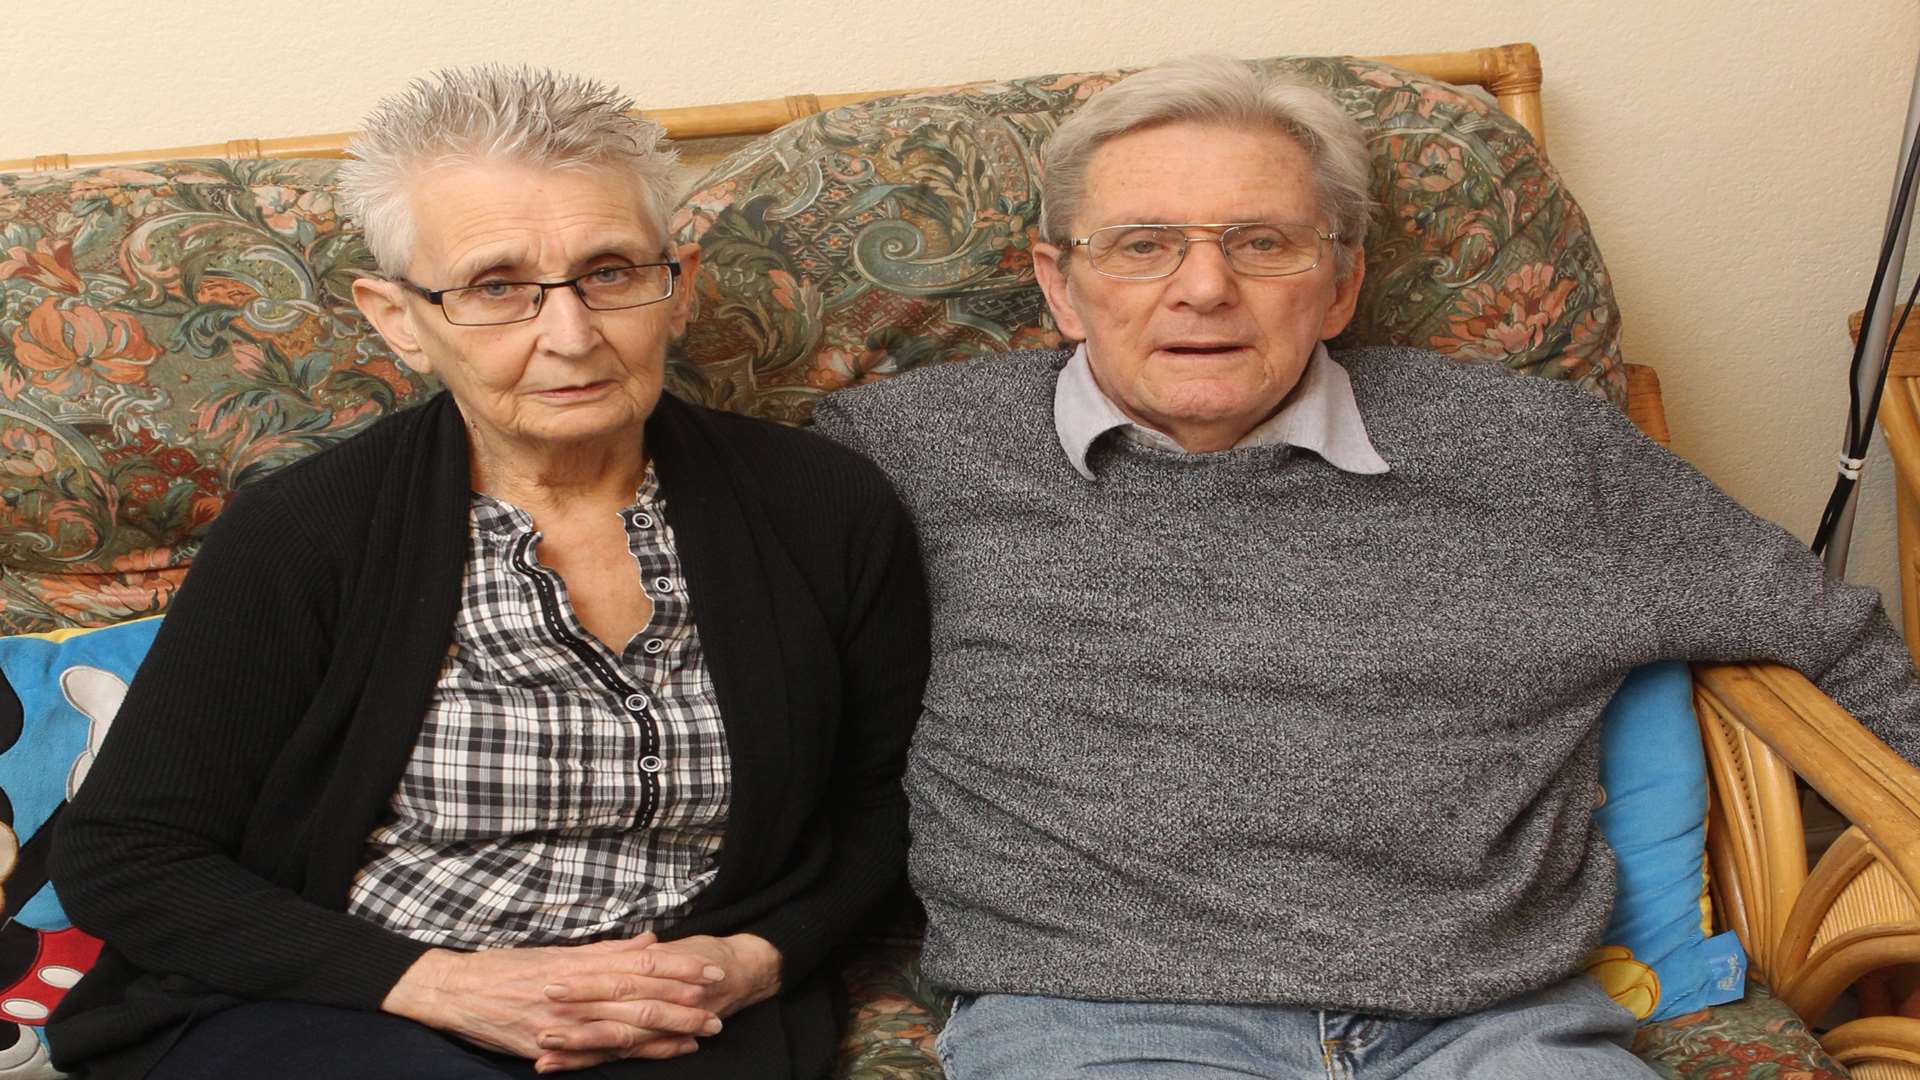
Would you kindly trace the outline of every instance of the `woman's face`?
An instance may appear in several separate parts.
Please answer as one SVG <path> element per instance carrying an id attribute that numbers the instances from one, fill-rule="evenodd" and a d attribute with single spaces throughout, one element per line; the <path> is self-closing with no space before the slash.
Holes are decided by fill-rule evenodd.
<path id="1" fill-rule="evenodd" d="M 503 449 L 534 453 L 578 449 L 601 441 L 637 437 L 661 394 L 666 345 L 687 323 L 691 290 L 683 280 L 666 301 L 613 311 L 589 311 L 573 288 L 548 289 L 536 318 L 502 325 L 464 326 L 450 324 L 441 309 L 417 294 L 383 282 L 384 305 L 359 294 L 363 309 L 410 367 L 436 374 L 454 396 L 471 428 L 478 454 Z M 439 290 L 506 281 L 563 281 L 604 267 L 661 261 L 670 254 L 643 212 L 637 186 L 627 175 L 609 169 L 553 170 L 513 163 L 482 162 L 443 165 L 414 176 L 410 191 L 416 231 L 407 278 L 424 289 Z M 682 254 L 685 274 L 691 275 L 699 250 L 692 245 Z"/>

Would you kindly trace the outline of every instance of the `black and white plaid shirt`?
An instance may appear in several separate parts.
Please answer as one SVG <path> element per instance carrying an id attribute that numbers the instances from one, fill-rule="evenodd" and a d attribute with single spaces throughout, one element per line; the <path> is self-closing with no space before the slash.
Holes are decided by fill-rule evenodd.
<path id="1" fill-rule="evenodd" d="M 629 548 L 655 609 L 649 624 L 617 655 L 586 631 L 573 611 L 562 578 L 538 563 L 532 517 L 507 503 L 476 493 L 470 511 L 470 542 L 454 636 L 409 763 L 391 802 L 395 820 L 375 830 L 349 897 L 349 911 L 416 939 L 457 948 L 546 944 L 631 936 L 673 920 L 713 878 L 730 800 L 730 766 L 725 734 L 656 479 L 650 469 L 633 505 L 622 512 Z"/>

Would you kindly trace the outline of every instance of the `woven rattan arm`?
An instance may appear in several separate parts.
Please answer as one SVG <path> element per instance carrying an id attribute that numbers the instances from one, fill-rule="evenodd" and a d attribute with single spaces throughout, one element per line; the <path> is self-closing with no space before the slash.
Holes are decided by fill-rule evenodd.
<path id="1" fill-rule="evenodd" d="M 1798 672 L 1776 664 L 1695 665 L 1695 700 L 1705 741 L 1711 789 L 1708 854 L 1718 913 L 1746 945 L 1754 974 L 1809 1023 L 1817 1022 L 1840 994 L 1864 973 L 1889 965 L 1920 963 L 1920 770 L 1907 764 Z M 1920 1020 L 1882 1017 L 1843 1024 L 1821 1039 L 1829 1051 L 1864 1078 L 1920 1077 Z M 1794 775 L 1829 800 L 1850 826 L 1809 871 Z"/>

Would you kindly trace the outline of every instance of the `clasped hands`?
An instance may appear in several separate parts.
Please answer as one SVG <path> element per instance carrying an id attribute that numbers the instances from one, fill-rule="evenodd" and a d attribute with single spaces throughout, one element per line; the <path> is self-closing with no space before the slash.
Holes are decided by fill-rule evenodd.
<path id="1" fill-rule="evenodd" d="M 648 932 L 635 938 L 584 945 L 494 949 L 465 953 L 442 949 L 429 950 L 407 970 L 382 1003 L 382 1009 L 458 1036 L 479 1046 L 531 1059 L 540 1073 L 582 1068 L 620 1058 L 669 1058 L 696 1050 L 698 1037 L 718 1034 L 726 1017 L 778 991 L 781 957 L 771 944 L 756 935 L 695 936 L 664 943 Z"/>

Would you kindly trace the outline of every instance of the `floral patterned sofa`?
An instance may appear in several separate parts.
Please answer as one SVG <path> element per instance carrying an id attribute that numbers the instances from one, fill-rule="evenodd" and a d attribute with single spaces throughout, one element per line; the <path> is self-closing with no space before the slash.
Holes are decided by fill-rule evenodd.
<path id="1" fill-rule="evenodd" d="M 397 363 L 351 307 L 348 282 L 371 265 L 357 232 L 335 210 L 332 160 L 186 161 L 0 176 L 0 627 L 10 633 L 107 624 L 164 611 L 209 524 L 236 488 L 422 398 L 434 387 Z M 670 365 L 669 386 L 683 397 L 795 424 L 821 393 L 925 364 L 1057 340 L 1033 283 L 1029 255 L 1036 213 L 1035 147 L 1079 101 L 1123 72 L 1029 78 L 869 102 L 798 121 L 739 150 L 699 181 L 675 228 L 704 247 L 696 288 L 702 312 Z M 1377 217 L 1369 236 L 1366 290 L 1349 341 L 1414 343 L 1577 383 L 1622 404 L 1627 392 L 1611 285 L 1583 217 L 1525 131 L 1470 94 L 1375 63 L 1281 59 L 1324 84 L 1375 132 Z M 861 1080 L 939 1077 L 930 1047 L 942 1015 L 939 997 L 918 975 L 915 914 L 909 909 L 841 957 L 852 1010 L 839 1076 Z M 1823 1080 L 1844 1075 L 1787 1009 L 1756 984 L 1746 1001 L 1642 1028 L 1638 1050 L 1664 1077 Z"/>

